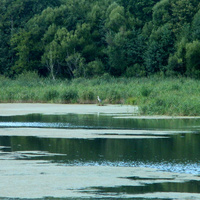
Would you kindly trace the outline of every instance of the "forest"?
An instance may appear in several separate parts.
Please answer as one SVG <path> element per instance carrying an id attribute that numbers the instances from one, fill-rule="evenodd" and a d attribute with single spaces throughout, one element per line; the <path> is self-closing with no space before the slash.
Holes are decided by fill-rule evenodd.
<path id="1" fill-rule="evenodd" d="M 200 2 L 197 0 L 55 0 L 0 0 L 0 74 L 6 77 L 12 78 L 25 72 L 33 72 L 42 77 L 49 77 L 53 79 L 68 78 L 86 78 L 99 77 L 106 74 L 116 77 L 146 77 L 157 74 L 161 74 L 165 76 L 185 76 L 191 78 L 200 78 Z"/>

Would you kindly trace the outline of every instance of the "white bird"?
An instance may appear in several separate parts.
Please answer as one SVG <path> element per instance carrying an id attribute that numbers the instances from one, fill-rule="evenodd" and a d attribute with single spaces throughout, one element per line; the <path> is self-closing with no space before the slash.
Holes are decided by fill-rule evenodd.
<path id="1" fill-rule="evenodd" d="M 100 104 L 102 101 L 99 97 L 98 95 L 97 97 L 97 101 L 98 100 Z"/>

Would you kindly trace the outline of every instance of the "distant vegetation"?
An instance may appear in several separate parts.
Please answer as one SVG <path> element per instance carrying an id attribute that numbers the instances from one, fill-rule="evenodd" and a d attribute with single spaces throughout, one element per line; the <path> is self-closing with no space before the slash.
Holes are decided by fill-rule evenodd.
<path id="1" fill-rule="evenodd" d="M 12 78 L 26 71 L 33 71 L 44 77 L 50 77 L 51 79 L 64 78 L 77 78 L 81 77 L 88 78 L 101 76 L 105 73 L 117 77 L 144 77 L 156 74 L 162 74 L 166 76 L 177 76 L 181 75 L 194 78 L 200 78 L 200 5 L 199 0 L 55 0 L 1 0 L 0 13 L 0 74 Z M 56 99 L 56 93 L 51 95 Z"/>
<path id="2" fill-rule="evenodd" d="M 200 74 L 200 0 L 76 0 L 1 0 L 0 9 L 0 102 L 39 102 L 62 103 L 97 103 L 96 98 L 98 94 L 105 104 L 112 103 L 139 105 L 141 114 L 200 115 L 200 86 L 199 82 Z"/>
<path id="3" fill-rule="evenodd" d="M 173 78 L 165 78 L 156 76 L 149 78 L 113 78 L 107 74 L 97 78 L 89 79 L 80 78 L 69 80 L 54 80 L 46 78 L 41 78 L 35 73 L 27 73 L 19 75 L 15 80 L 13 80 L 0 76 L 0 102 L 12 103 L 13 102 L 21 102 L 25 103 L 29 102 L 40 103 L 97 103 L 97 96 L 100 96 L 104 105 L 109 104 L 120 104 L 139 105 L 139 114 L 154 115 L 200 115 L 200 81 L 189 78 L 181 78 L 177 79 Z"/>

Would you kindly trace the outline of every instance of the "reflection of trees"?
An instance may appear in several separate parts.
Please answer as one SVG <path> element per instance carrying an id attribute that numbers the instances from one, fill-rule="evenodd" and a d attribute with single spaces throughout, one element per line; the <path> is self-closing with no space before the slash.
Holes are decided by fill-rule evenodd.
<path id="1" fill-rule="evenodd" d="M 2 146 L 11 146 L 13 151 L 22 150 L 35 150 L 48 151 L 51 153 L 58 153 L 67 154 L 64 159 L 67 160 L 73 161 L 74 159 L 86 161 L 95 161 L 104 160 L 113 162 L 118 161 L 132 161 L 155 162 L 165 161 L 168 162 L 174 160 L 177 162 L 183 162 L 187 161 L 192 162 L 196 162 L 200 154 L 200 148 L 199 144 L 200 136 L 199 134 L 187 134 L 170 136 L 169 138 L 145 139 L 98 139 L 92 140 L 70 139 L 55 139 L 45 138 L 45 139 L 33 137 L 1 137 L 0 144 Z M 78 128 L 82 128 L 82 126 L 88 126 L 91 128 L 104 128 L 106 127 L 110 129 L 120 128 L 127 129 L 154 129 L 152 130 L 161 129 L 176 129 L 178 130 L 189 127 L 198 126 L 200 120 L 188 120 L 184 119 L 180 120 L 176 119 L 170 119 L 166 120 L 162 119 L 157 120 L 137 119 L 125 119 L 113 118 L 109 116 L 95 115 L 81 115 L 69 114 L 67 115 L 33 115 L 21 116 L 5 117 L 1 119 L 2 121 L 33 122 L 62 123 L 66 123 Z M 102 133 L 106 133 L 106 129 L 102 129 Z"/>
<path id="2" fill-rule="evenodd" d="M 200 182 L 196 181 L 191 181 L 187 182 L 182 182 L 184 183 L 176 182 L 170 182 L 145 184 L 140 186 L 125 186 L 113 187 L 95 188 L 100 192 L 104 192 L 102 193 L 109 192 L 121 193 L 132 194 L 140 194 L 158 192 L 182 192 L 195 193 L 199 193 L 200 191 Z"/>
<path id="3" fill-rule="evenodd" d="M 188 159 L 189 161 L 191 160 L 196 161 L 200 154 L 200 149 L 199 142 L 200 136 L 199 134 L 195 134 L 189 133 L 187 134 L 182 135 L 184 136 L 176 135 L 178 136 L 173 136 L 174 143 L 173 148 L 172 150 L 174 151 L 179 159 L 185 161 L 185 163 Z"/>
<path id="4" fill-rule="evenodd" d="M 4 137 L 0 137 L 0 146 L 4 146 L 7 147 L 11 146 L 11 144 L 10 137 L 2 136 Z"/>
<path id="5" fill-rule="evenodd" d="M 199 135 L 187 134 L 183 137 L 179 135 L 172 136 L 172 138 L 156 139 L 99 139 L 92 140 L 78 139 L 51 139 L 49 138 L 45 139 L 33 137 L 11 137 L 10 142 L 12 149 L 12 151 L 35 150 L 47 151 L 51 153 L 57 153 L 66 154 L 65 161 L 71 161 L 75 160 L 86 161 L 112 161 L 110 162 L 124 161 L 160 162 L 161 161 L 170 162 L 173 160 L 180 162 L 191 161 L 196 162 L 196 161 L 200 154 L 199 139 Z M 6 139 L 5 144 L 10 144 Z M 4 145 L 1 141 L 0 145 Z"/>
<path id="6" fill-rule="evenodd" d="M 61 123 L 69 123 L 80 128 L 77 126 L 88 126 L 94 128 L 108 128 L 115 129 L 119 128 L 126 129 L 140 129 L 145 130 L 143 129 L 149 130 L 147 129 L 164 130 L 189 130 L 194 129 L 191 127 L 199 126 L 199 119 L 132 119 L 114 118 L 110 116 L 106 116 L 94 114 L 77 114 L 55 115 L 49 115 L 33 114 L 29 114 L 31 115 L 20 116 L 16 116 L 0 117 L 2 121 L 25 122 L 34 122 Z"/>

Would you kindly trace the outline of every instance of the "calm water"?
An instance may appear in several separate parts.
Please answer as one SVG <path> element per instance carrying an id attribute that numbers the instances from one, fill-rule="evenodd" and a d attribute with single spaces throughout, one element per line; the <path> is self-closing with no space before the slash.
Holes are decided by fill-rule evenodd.
<path id="1" fill-rule="evenodd" d="M 0 137 L 0 159 L 4 159 L 4 152 L 6 155 L 10 154 L 12 159 L 47 160 L 60 165 L 81 166 L 92 166 L 100 165 L 105 166 L 152 167 L 160 170 L 174 172 L 194 174 L 200 176 L 200 119 L 159 119 L 155 120 L 145 119 L 127 119 L 115 118 L 107 115 L 79 115 L 69 114 L 67 115 L 33 115 L 4 117 L 0 117 L 0 128 L 7 128 L 12 127 L 17 128 L 26 127 L 69 129 L 99 129 L 103 132 L 106 129 L 144 130 L 177 131 L 177 133 L 164 138 L 128 139 L 70 139 L 50 138 L 28 137 L 14 137 L 4 136 Z M 127 186 L 104 188 L 92 188 L 100 194 L 123 192 L 127 194 L 138 194 L 153 192 L 179 192 L 200 193 L 200 183 L 197 181 L 190 181 L 183 183 L 173 183 L 169 180 L 163 184 L 157 183 L 147 184 L 140 186 Z M 48 157 L 45 153 L 41 153 L 37 156 L 32 156 L 31 152 L 49 152 Z M 15 154 L 15 158 L 11 156 L 13 152 L 23 152 L 20 154 Z M 132 179 L 140 179 L 137 177 L 132 177 Z"/>

